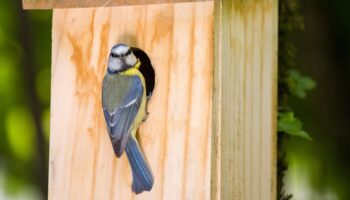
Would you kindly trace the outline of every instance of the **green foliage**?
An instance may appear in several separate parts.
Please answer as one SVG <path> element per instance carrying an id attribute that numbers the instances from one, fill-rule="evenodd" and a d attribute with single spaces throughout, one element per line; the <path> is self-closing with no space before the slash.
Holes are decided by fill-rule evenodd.
<path id="1" fill-rule="evenodd" d="M 295 30 L 305 29 L 304 28 L 303 17 L 299 14 L 300 6 L 299 0 L 280 0 L 279 3 L 279 32 L 289 33 Z"/>
<path id="2" fill-rule="evenodd" d="M 293 196 L 285 192 L 284 187 L 284 179 L 283 179 L 287 166 L 285 159 L 285 154 L 282 149 L 283 140 L 286 135 L 299 136 L 306 139 L 311 139 L 307 133 L 302 128 L 302 123 L 299 119 L 295 117 L 293 110 L 290 107 L 288 100 L 291 95 L 300 98 L 304 98 L 307 92 L 315 87 L 315 82 L 311 79 L 302 75 L 296 70 L 295 61 L 295 53 L 296 49 L 291 37 L 292 33 L 296 30 L 300 30 L 304 29 L 303 17 L 299 13 L 300 6 L 299 4 L 299 0 L 279 0 L 278 35 L 278 72 L 279 70 L 278 78 L 278 112 L 278 141 L 277 182 L 277 200 L 290 200 Z"/>
<path id="3" fill-rule="evenodd" d="M 302 129 L 303 127 L 302 123 L 299 119 L 294 116 L 294 112 L 292 110 L 288 105 L 288 95 L 296 97 L 303 100 L 306 96 L 307 92 L 313 90 L 316 86 L 315 81 L 311 78 L 305 75 L 301 75 L 299 71 L 295 69 L 288 69 L 284 75 L 284 77 L 281 81 L 281 86 L 283 83 L 284 92 L 283 96 L 284 100 L 284 104 L 280 104 L 280 110 L 278 114 L 278 132 L 287 134 L 293 136 L 298 136 L 307 140 L 311 140 L 311 138 L 307 132 Z"/>
<path id="4" fill-rule="evenodd" d="M 302 122 L 298 119 L 294 117 L 294 113 L 292 112 L 285 112 L 281 113 L 282 112 L 278 113 L 278 130 L 279 132 L 283 132 L 293 136 L 298 136 L 308 140 L 312 140 L 308 133 L 303 130 L 302 129 Z"/>
<path id="5" fill-rule="evenodd" d="M 288 75 L 286 78 L 286 82 L 288 86 L 289 91 L 292 95 L 302 99 L 306 97 L 307 90 L 308 91 L 309 91 L 315 88 L 316 84 L 314 80 L 311 78 L 310 77 L 301 75 L 300 72 L 294 69 L 290 69 L 292 70 L 288 70 Z"/>
<path id="6" fill-rule="evenodd" d="M 313 79 L 300 73 L 296 68 L 295 59 L 295 53 L 296 49 L 291 37 L 294 30 L 300 30 L 304 29 L 303 18 L 299 13 L 300 6 L 298 0 L 280 0 L 279 5 L 279 61 L 278 65 L 279 69 L 278 84 L 278 100 L 279 104 L 278 125 L 278 133 L 301 137 L 309 140 L 311 139 L 307 132 L 302 129 L 302 122 L 297 118 L 296 118 L 294 113 L 288 102 L 290 96 L 293 96 L 303 100 L 306 96 L 307 92 L 315 88 L 316 84 Z"/>

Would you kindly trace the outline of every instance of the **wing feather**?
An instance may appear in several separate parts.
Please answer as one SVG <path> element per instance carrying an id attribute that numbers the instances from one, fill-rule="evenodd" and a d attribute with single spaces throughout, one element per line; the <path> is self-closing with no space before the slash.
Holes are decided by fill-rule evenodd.
<path id="1" fill-rule="evenodd" d="M 109 98 L 106 96 L 112 97 L 122 95 L 120 103 L 116 103 L 116 105 L 103 105 L 103 109 L 105 117 L 110 138 L 112 142 L 113 147 L 115 154 L 119 157 L 121 156 L 126 146 L 130 133 L 133 124 L 136 116 L 139 110 L 141 104 L 143 93 L 143 89 L 142 84 L 140 78 L 136 76 L 130 77 L 131 84 L 124 84 L 129 88 L 126 90 L 116 90 L 120 88 L 108 91 L 114 93 L 125 91 L 124 94 L 119 94 L 117 95 L 113 94 L 103 95 L 103 98 Z"/>

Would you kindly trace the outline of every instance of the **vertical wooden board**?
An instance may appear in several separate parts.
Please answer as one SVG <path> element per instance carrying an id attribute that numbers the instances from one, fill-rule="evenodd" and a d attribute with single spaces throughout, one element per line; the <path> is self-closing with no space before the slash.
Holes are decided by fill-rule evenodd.
<path id="1" fill-rule="evenodd" d="M 277 84 L 277 7 L 277 0 L 263 0 L 231 1 L 217 0 L 215 4 L 215 54 L 213 108 L 212 169 L 212 198 L 219 199 L 258 199 L 268 200 L 275 199 L 276 169 L 276 138 Z"/>
<path id="2" fill-rule="evenodd" d="M 53 21 L 52 86 L 49 191 L 49 199 L 198 199 L 210 199 L 211 114 L 213 55 L 213 2 L 198 2 L 196 3 L 187 3 L 107 8 L 65 9 L 54 10 Z M 131 191 L 131 173 L 125 154 L 120 160 L 115 157 L 107 133 L 101 107 L 101 84 L 106 68 L 106 63 L 110 48 L 115 44 L 121 42 L 143 49 L 150 57 L 156 73 L 156 83 L 154 93 L 148 108 L 150 114 L 147 121 L 140 126 L 140 136 L 142 145 L 155 177 L 155 185 L 151 192 L 145 192 L 136 196 Z"/>

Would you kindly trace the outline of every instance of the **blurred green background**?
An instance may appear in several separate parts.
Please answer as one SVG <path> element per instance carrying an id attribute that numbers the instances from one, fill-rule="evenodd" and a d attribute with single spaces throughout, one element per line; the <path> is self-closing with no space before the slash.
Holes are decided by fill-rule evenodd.
<path id="1" fill-rule="evenodd" d="M 308 131 L 313 139 L 312 142 L 292 136 L 284 142 L 284 148 L 287 153 L 288 170 L 285 179 L 287 192 L 292 193 L 295 200 L 307 200 L 311 199 L 324 200 L 346 200 L 350 198 L 350 76 L 350 0 L 307 0 L 301 2 L 302 14 L 304 16 L 305 30 L 296 32 L 293 36 L 297 48 L 296 63 L 300 71 L 314 78 L 317 83 L 317 87 L 314 91 L 310 92 L 305 100 L 290 99 L 296 115 L 304 122 L 304 129 Z M 47 191 L 47 178 L 49 125 L 51 39 L 51 11 L 23 11 L 19 0 L 0 0 L 0 153 L 0 199 L 46 199 Z"/>
<path id="2" fill-rule="evenodd" d="M 0 112 L 0 199 L 46 199 L 47 189 L 47 173 L 48 153 L 50 105 L 50 80 L 51 38 L 51 11 L 23 11 L 21 8 L 21 1 L 17 0 L 0 0 Z"/>
<path id="3" fill-rule="evenodd" d="M 296 57 L 296 66 L 302 72 L 312 77 L 317 83 L 317 88 L 310 92 L 305 100 L 291 99 L 291 103 L 296 115 L 303 121 L 304 129 L 308 131 L 314 140 L 310 142 L 293 136 L 284 142 L 284 148 L 287 153 L 288 172 L 285 178 L 288 192 L 293 194 L 295 200 L 345 200 L 350 199 L 350 0 L 300 0 L 301 8 L 305 26 L 304 31 L 295 31 L 294 38 L 297 50 Z"/>

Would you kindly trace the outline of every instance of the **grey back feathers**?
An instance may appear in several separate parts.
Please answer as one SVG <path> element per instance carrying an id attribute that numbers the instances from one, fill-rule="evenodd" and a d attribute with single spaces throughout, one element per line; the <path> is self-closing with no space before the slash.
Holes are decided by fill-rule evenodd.
<path id="1" fill-rule="evenodd" d="M 139 110 L 142 99 L 143 93 L 143 89 L 141 81 L 139 77 L 135 76 L 124 76 L 117 74 L 111 74 L 107 73 L 104 78 L 103 82 L 102 95 L 102 104 L 108 130 L 115 154 L 119 157 L 121 156 L 124 150 L 127 143 L 132 125 Z"/>
<path id="2" fill-rule="evenodd" d="M 129 89 L 132 85 L 133 82 L 131 77 L 119 75 L 117 74 L 106 74 L 103 80 L 102 91 L 102 104 L 105 110 L 106 108 L 108 112 L 112 112 L 119 106 L 120 106 L 125 96 L 129 91 Z"/>

